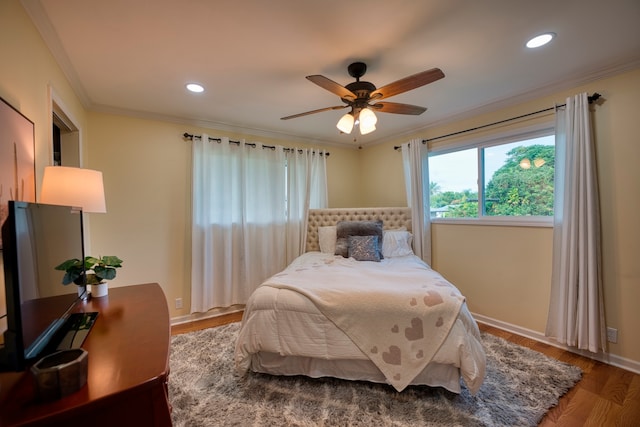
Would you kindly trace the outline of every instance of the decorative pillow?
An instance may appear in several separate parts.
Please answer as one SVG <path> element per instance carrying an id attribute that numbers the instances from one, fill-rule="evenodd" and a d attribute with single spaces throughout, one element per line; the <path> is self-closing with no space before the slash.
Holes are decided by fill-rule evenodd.
<path id="1" fill-rule="evenodd" d="M 383 238 L 383 220 L 377 220 L 375 221 L 339 221 L 337 224 L 337 237 L 335 255 L 340 255 L 344 257 L 348 257 L 348 236 L 378 236 L 378 242 L 382 242 Z M 379 247 L 378 248 L 381 260 L 383 257 Z"/>
<path id="2" fill-rule="evenodd" d="M 378 236 L 348 236 L 348 256 L 360 261 L 371 261 L 380 262 L 380 254 L 378 248 Z"/>
<path id="3" fill-rule="evenodd" d="M 336 226 L 322 226 L 318 228 L 319 245 L 321 253 L 327 253 L 334 254 L 335 252 L 337 235 L 336 232 Z"/>
<path id="4" fill-rule="evenodd" d="M 383 233 L 382 253 L 384 257 L 396 257 L 414 254 L 411 246 L 412 240 L 412 235 L 409 231 L 393 230 L 388 230 Z"/>

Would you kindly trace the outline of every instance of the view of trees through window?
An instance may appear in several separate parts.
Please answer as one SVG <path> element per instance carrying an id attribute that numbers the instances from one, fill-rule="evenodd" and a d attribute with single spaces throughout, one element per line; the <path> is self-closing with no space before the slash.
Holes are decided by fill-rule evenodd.
<path id="1" fill-rule="evenodd" d="M 430 192 L 431 218 L 476 218 L 482 216 L 553 216 L 555 151 L 554 135 L 516 142 L 462 150 L 443 154 L 436 154 L 429 157 Z M 479 197 L 485 203 L 479 203 Z"/>

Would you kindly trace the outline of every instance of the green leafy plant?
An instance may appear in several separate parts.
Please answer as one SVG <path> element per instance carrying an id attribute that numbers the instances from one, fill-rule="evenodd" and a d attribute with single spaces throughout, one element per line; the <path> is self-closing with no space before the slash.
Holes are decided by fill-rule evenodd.
<path id="1" fill-rule="evenodd" d="M 62 281 L 63 285 L 67 285 L 71 283 L 78 285 L 85 285 L 98 284 L 105 280 L 111 280 L 115 278 L 117 273 L 116 268 L 120 268 L 123 261 L 116 256 L 104 256 L 99 258 L 88 256 L 82 261 L 76 258 L 67 260 L 54 268 L 57 270 L 66 271 Z"/>

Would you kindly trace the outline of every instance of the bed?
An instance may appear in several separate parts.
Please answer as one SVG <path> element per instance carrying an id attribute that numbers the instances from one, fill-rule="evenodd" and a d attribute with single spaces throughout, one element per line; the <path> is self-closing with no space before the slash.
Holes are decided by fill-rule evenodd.
<path id="1" fill-rule="evenodd" d="M 484 379 L 486 362 L 478 328 L 459 290 L 415 255 L 411 249 L 411 213 L 409 208 L 368 208 L 364 209 L 318 209 L 309 211 L 306 251 L 284 270 L 268 279 L 252 294 L 246 306 L 235 350 L 236 369 L 243 375 L 251 371 L 276 375 L 303 375 L 316 378 L 325 377 L 386 383 L 401 391 L 411 384 L 445 388 L 455 393 L 461 393 L 461 378 L 472 394 L 476 393 Z"/>

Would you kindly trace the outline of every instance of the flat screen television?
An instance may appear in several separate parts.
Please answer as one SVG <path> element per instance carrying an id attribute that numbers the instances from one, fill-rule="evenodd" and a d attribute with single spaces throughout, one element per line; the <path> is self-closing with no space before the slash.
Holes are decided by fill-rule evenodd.
<path id="1" fill-rule="evenodd" d="M 71 258 L 84 259 L 82 214 L 80 209 L 73 207 L 10 201 L 8 205 L 8 217 L 2 225 L 2 265 L 4 272 L 4 299 L 0 288 L 0 331 L 2 335 L 0 349 L 0 371 L 23 371 L 29 363 L 55 351 L 57 347 L 55 340 L 60 339 L 61 329 L 69 317 L 70 311 L 81 298 L 76 285 L 62 285 L 63 272 L 54 268 L 64 261 Z"/>

